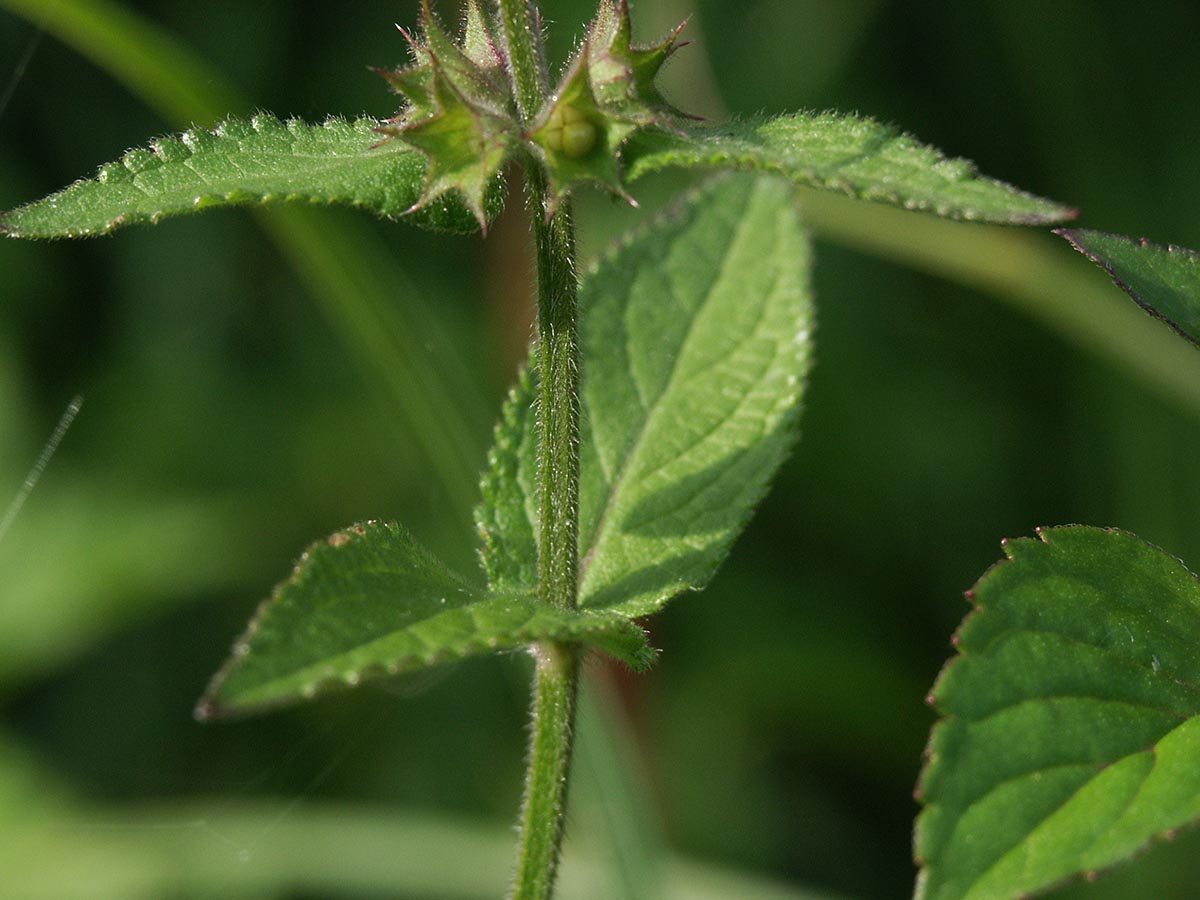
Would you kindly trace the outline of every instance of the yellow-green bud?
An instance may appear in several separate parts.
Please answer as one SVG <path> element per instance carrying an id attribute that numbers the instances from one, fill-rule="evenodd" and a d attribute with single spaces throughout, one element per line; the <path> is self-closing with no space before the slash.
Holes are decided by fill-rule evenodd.
<path id="1" fill-rule="evenodd" d="M 566 104 L 561 104 L 553 108 L 543 132 L 546 146 L 553 151 L 562 153 L 569 158 L 578 159 L 587 155 L 595 145 L 597 138 L 597 130 L 595 125 L 586 114 L 574 107 Z"/>

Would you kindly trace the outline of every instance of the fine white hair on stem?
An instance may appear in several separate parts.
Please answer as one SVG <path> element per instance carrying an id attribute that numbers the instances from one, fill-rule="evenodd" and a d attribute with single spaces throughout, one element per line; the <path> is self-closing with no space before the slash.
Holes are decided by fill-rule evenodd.
<path id="1" fill-rule="evenodd" d="M 22 485 L 0 521 L 0 540 L 1 542 L 30 494 L 36 485 L 63 438 L 81 409 L 84 397 L 78 395 L 71 400 Z"/>

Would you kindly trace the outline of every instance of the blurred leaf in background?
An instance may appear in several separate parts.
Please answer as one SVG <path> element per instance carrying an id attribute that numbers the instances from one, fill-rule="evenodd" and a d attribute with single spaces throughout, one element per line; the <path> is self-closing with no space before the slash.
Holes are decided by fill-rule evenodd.
<path id="1" fill-rule="evenodd" d="M 508 677 L 523 660 L 479 660 L 428 685 L 403 684 L 244 724 L 200 729 L 189 709 L 238 627 L 309 541 L 364 517 L 401 518 L 451 564 L 473 494 L 491 424 L 529 335 L 521 203 L 487 240 L 437 238 L 408 227 L 315 210 L 305 223 L 225 211 L 81 244 L 0 244 L 0 503 L 15 493 L 69 397 L 83 392 L 89 405 L 0 548 L 0 848 L 55 899 L 105 879 L 112 897 L 491 897 L 508 864 L 509 819 L 518 799 L 525 697 Z M 797 883 L 852 898 L 903 898 L 911 894 L 911 792 L 931 717 L 922 703 L 965 607 L 960 594 L 996 556 L 999 539 L 1059 521 L 1123 526 L 1185 558 L 1200 559 L 1200 478 L 1189 463 L 1200 432 L 1196 354 L 1157 353 L 1173 336 L 1141 315 L 1059 239 L 882 216 L 875 209 L 810 198 L 806 215 L 818 230 L 816 361 L 797 453 L 718 580 L 653 623 L 660 665 L 640 680 L 596 669 L 642 779 L 632 792 L 579 786 L 576 870 L 613 872 L 616 846 L 661 846 L 661 877 L 691 898 L 720 881 L 673 855 L 762 876 L 722 895 L 805 898 Z M 832 108 L 895 124 L 998 177 L 1083 208 L 1081 226 L 1199 247 L 1200 62 L 1190 45 L 1200 10 L 1176 2 L 934 3 L 697 0 L 685 49 L 665 72 L 671 100 L 711 116 Z M 19 75 L 0 123 L 0 208 L 52 192 L 149 137 L 228 114 L 390 116 L 394 102 L 365 66 L 401 63 L 408 50 L 391 25 L 416 21 L 417 3 L 252 3 L 198 15 L 196 3 L 0 2 L 0 72 L 16 70 L 45 15 L 81 14 L 75 30 L 51 26 Z M 1060 896 L 1192 898 L 1200 882 L 1194 845 L 1181 842 L 1095 885 L 1067 888 Z M 167 54 L 191 96 L 165 97 L 156 61 L 120 44 L 148 45 L 119 9 L 174 37 L 204 65 L 201 73 Z M 598 194 L 581 197 L 582 244 L 594 255 L 638 216 Z M 638 36 L 654 39 L 694 10 L 677 0 L 634 5 Z M 592 4 L 545 0 L 562 59 Z M 665 201 L 682 182 L 670 172 L 635 185 L 645 208 Z M 657 840 L 620 841 L 593 821 L 647 826 Z M 125 61 L 94 63 L 88 37 Z M 209 69 L 239 86 L 242 100 L 212 81 Z M 216 108 L 185 112 L 207 90 Z"/>

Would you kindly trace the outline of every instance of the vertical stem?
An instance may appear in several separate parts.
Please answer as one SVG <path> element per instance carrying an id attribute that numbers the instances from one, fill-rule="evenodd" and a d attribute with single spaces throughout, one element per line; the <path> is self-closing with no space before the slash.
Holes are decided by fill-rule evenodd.
<path id="1" fill-rule="evenodd" d="M 512 900 L 550 900 L 553 894 L 565 825 L 567 782 L 570 767 L 577 702 L 579 659 L 575 649 L 562 644 L 544 643 L 535 647 L 536 667 L 535 693 L 529 763 L 519 826 L 520 834 Z"/>
<path id="2" fill-rule="evenodd" d="M 528 160 L 528 179 L 536 249 L 538 293 L 539 443 L 540 524 L 538 597 L 543 602 L 562 609 L 573 609 L 577 606 L 579 442 L 579 357 L 574 227 L 569 203 L 563 201 L 549 217 L 549 186 L 539 160 Z M 580 665 L 575 647 L 545 641 L 533 648 L 536 661 L 532 731 L 512 900 L 551 900 L 563 838 Z M 499 0 L 518 107 L 526 120 L 537 114 L 546 96 L 546 70 L 533 0 Z"/>
<path id="3" fill-rule="evenodd" d="M 540 508 L 538 596 L 541 601 L 566 610 L 577 606 L 579 442 L 579 358 L 574 228 L 569 203 L 561 202 L 553 216 L 547 218 L 548 184 L 539 163 L 530 160 L 528 179 L 532 203 L 538 279 L 539 458 Z M 521 814 L 519 848 L 512 900 L 551 900 L 564 830 L 567 789 L 578 688 L 579 657 L 574 647 L 545 641 L 534 648 L 536 660 L 533 718 L 525 795 Z"/>
<path id="4" fill-rule="evenodd" d="M 539 599 L 558 608 L 572 609 L 576 607 L 579 458 L 579 355 L 577 313 L 577 280 L 574 268 L 575 236 L 569 202 L 563 201 L 548 222 L 545 216 L 546 187 L 544 174 L 536 163 L 530 165 L 529 183 L 534 202 L 534 226 L 538 282 L 538 293 L 539 447 L 540 519 Z"/>
<path id="5" fill-rule="evenodd" d="M 499 0 L 500 11 L 515 85 L 518 107 L 526 122 L 537 114 L 544 100 L 547 79 L 546 66 L 541 36 L 537 31 L 538 16 L 533 0 Z"/>

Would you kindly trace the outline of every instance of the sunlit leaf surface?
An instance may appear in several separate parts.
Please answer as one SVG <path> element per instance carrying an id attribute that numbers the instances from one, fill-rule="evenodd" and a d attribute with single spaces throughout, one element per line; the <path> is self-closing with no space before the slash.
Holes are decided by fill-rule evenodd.
<path id="1" fill-rule="evenodd" d="M 0 216 L 0 231 L 15 237 L 34 238 L 78 237 L 107 233 L 124 225 L 151 222 L 211 207 L 288 201 L 355 206 L 393 218 L 407 212 L 420 197 L 426 173 L 423 155 L 393 143 L 377 147 L 383 137 L 374 131 L 376 121 L 331 119 L 319 125 L 258 115 L 248 120 L 228 119 L 212 131 L 196 129 L 155 141 L 146 149 L 131 150 L 119 161 L 102 166 L 94 179 L 78 181 L 63 191 Z M 422 210 L 421 221 L 433 227 L 457 231 L 476 231 L 476 222 L 460 203 L 449 199 Z"/>
<path id="2" fill-rule="evenodd" d="M 888 203 L 956 219 L 993 223 L 1038 224 L 1058 222 L 1074 218 L 1075 210 L 981 175 L 968 160 L 951 158 L 905 134 L 867 118 L 852 115 L 800 113 L 776 118 L 739 120 L 719 127 L 698 127 L 685 132 L 663 130 L 642 132 L 633 137 L 623 152 L 629 180 L 666 167 L 715 167 L 779 173 L 802 185 L 843 192 L 857 198 Z"/>
<path id="3" fill-rule="evenodd" d="M 670 214 L 628 238 L 585 279 L 581 292 L 584 367 L 581 503 L 581 605 L 637 617 L 653 611 L 682 591 L 703 587 L 730 549 L 795 439 L 800 396 L 809 361 L 813 314 L 809 286 L 809 245 L 785 182 L 742 176 L 718 181 L 688 196 Z M 480 512 L 487 570 L 494 586 L 527 586 L 535 574 L 537 508 L 532 496 L 536 469 L 532 379 L 524 377 L 507 404 L 484 487 L 486 503 Z"/>

